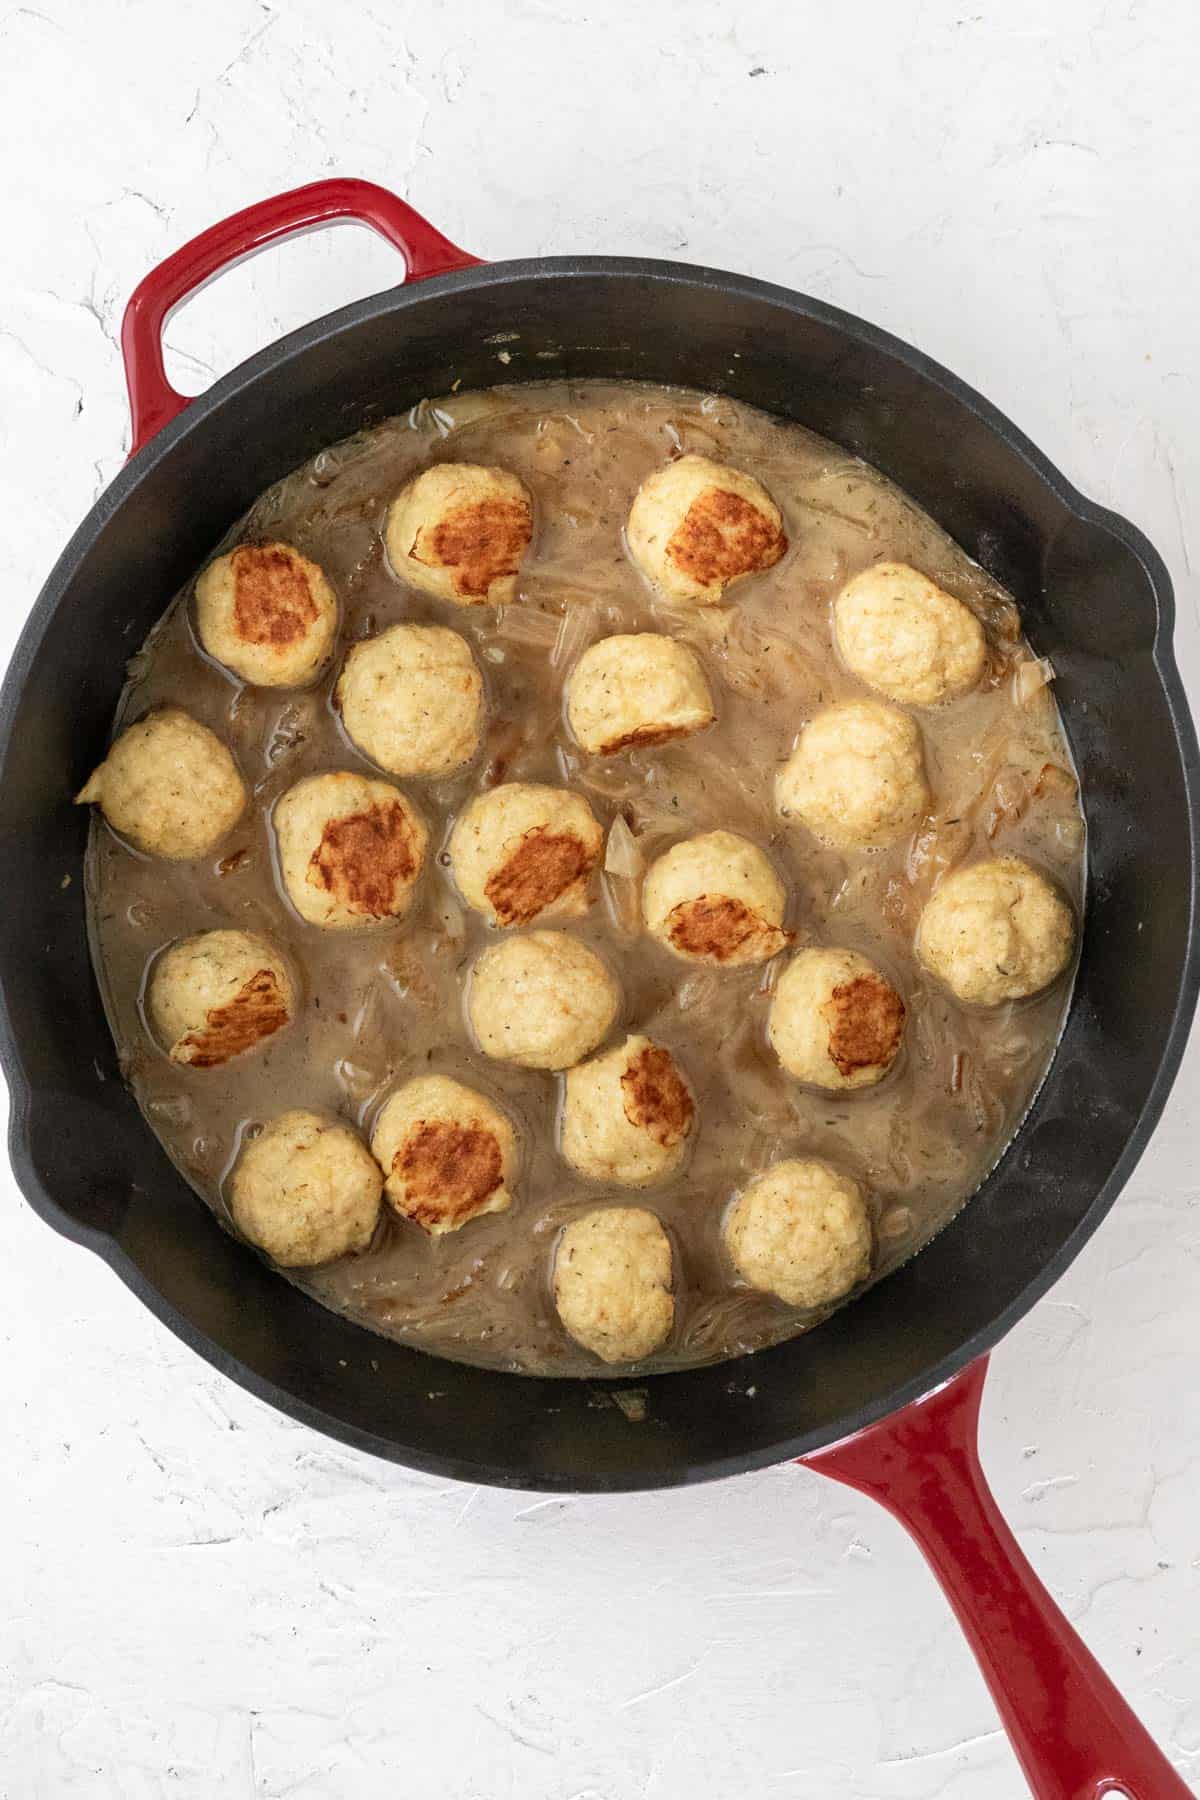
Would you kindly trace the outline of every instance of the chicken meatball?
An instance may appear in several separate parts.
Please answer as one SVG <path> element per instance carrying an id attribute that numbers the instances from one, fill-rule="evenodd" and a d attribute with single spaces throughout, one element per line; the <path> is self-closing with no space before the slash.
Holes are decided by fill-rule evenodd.
<path id="1" fill-rule="evenodd" d="M 612 636 L 591 646 L 581 656 L 566 686 L 566 709 L 569 726 L 579 745 L 590 754 L 609 755 L 625 749 L 654 745 L 703 730 L 715 719 L 712 695 L 704 670 L 696 654 L 685 644 L 659 634 L 645 633 Z"/>
<path id="2" fill-rule="evenodd" d="M 311 1267 L 368 1248 L 379 1216 L 383 1180 L 381 1171 L 356 1134 L 347 1126 L 316 1113 L 298 1109 L 283 1113 L 245 1143 L 229 1185 L 230 1210 L 236 1227 L 250 1241 L 283 1267 Z"/>
<path id="3" fill-rule="evenodd" d="M 636 1362 L 650 1355 L 666 1341 L 674 1324 L 673 1261 L 670 1241 L 656 1215 L 642 1208 L 609 1207 L 590 1211 L 572 1220 L 561 1234 L 554 1259 L 553 1290 L 558 1315 L 571 1338 L 607 1363 Z"/>
<path id="4" fill-rule="evenodd" d="M 517 476 L 501 468 L 447 462 L 425 470 L 401 491 L 389 508 L 386 527 L 386 547 L 393 571 L 404 581 L 428 594 L 461 605 L 509 603 L 516 597 L 518 570 L 532 538 L 533 514 L 531 495 Z"/>
<path id="5" fill-rule="evenodd" d="M 585 798 L 565 790 L 537 784 L 507 783 L 473 798 L 454 826 L 448 846 L 453 876 L 465 901 L 500 927 L 526 924 L 538 919 L 581 916 L 587 910 L 589 881 L 602 853 L 603 833 Z"/>
<path id="6" fill-rule="evenodd" d="M 754 1180 L 734 1201 L 723 1224 L 726 1247 L 737 1273 L 752 1287 L 775 1295 L 791 1306 L 808 1309 L 829 1305 L 851 1291 L 871 1270 L 872 1232 L 864 1195 L 855 1180 L 819 1160 L 797 1159 L 777 1163 Z"/>
<path id="7" fill-rule="evenodd" d="M 408 1082 L 390 1097 L 379 1114 L 372 1137 L 372 1150 L 385 1175 L 385 1194 L 394 1211 L 434 1236 L 456 1231 L 479 1215 L 508 1209 L 517 1160 L 515 1135 L 509 1121 L 488 1099 L 452 1078 L 428 1075 Z"/>
<path id="8" fill-rule="evenodd" d="M 578 1172 L 593 1179 L 633 1187 L 646 1186 L 674 1172 L 683 1161 L 695 1114 L 692 1093 L 669 1052 L 643 1036 L 631 1036 L 617 1049 L 573 1068 L 566 1074 L 561 1129 L 561 1154 Z"/>
<path id="9" fill-rule="evenodd" d="M 195 859 L 212 849 L 233 827 L 244 813 L 249 797 L 230 752 L 213 733 L 181 709 L 162 706 L 123 732 L 76 798 L 76 803 L 98 802 L 108 823 L 117 833 L 146 854 L 179 861 Z"/>
<path id="10" fill-rule="evenodd" d="M 391 783 L 347 772 L 329 772 L 302 779 L 282 795 L 273 812 L 282 883 L 299 916 L 316 925 L 329 928 L 348 928 L 389 922 L 405 913 L 426 856 L 427 831 L 423 820 L 403 793 Z"/>
<path id="11" fill-rule="evenodd" d="M 901 704 L 926 707 L 966 693 L 978 683 L 986 663 L 986 640 L 982 626 L 971 609 L 918 571 L 902 563 L 880 562 L 858 574 L 842 588 L 834 603 L 834 623 L 838 650 L 849 669 L 872 688 Z"/>
<path id="12" fill-rule="evenodd" d="M 748 840 L 727 831 L 715 831 L 682 841 L 656 860 L 646 875 L 641 903 L 647 931 L 681 958 L 729 967 L 766 961 L 788 942 L 791 935 L 781 928 L 786 904 L 786 890 L 765 854 Z"/>
<path id="13" fill-rule="evenodd" d="M 781 975 L 772 998 L 768 1023 L 769 1040 L 785 1069 L 800 1080 L 827 1090 L 855 1089 L 875 1084 L 888 1072 L 900 1051 L 905 1021 L 905 1004 L 895 989 L 867 958 L 851 950 L 813 947 L 799 951 Z"/>
<path id="14" fill-rule="evenodd" d="M 961 1001 L 972 1005 L 991 1006 L 1033 995 L 1048 987 L 1067 967 L 1074 948 L 1075 924 L 1071 908 L 1054 884 L 1024 859 L 1010 855 L 974 863 L 949 873 L 938 883 L 922 914 L 916 939 L 919 961 Z"/>
<path id="15" fill-rule="evenodd" d="M 836 705 L 818 714 L 803 730 L 799 742 L 776 779 L 776 800 L 784 817 L 797 816 L 819 839 L 839 847 L 872 848 L 885 845 L 913 830 L 930 805 L 919 729 L 908 715 L 882 703 L 867 701 Z"/>
<path id="16" fill-rule="evenodd" d="M 621 998 L 617 984 L 602 960 L 584 943 L 561 932 L 537 931 L 505 939 L 486 950 L 475 963 L 469 985 L 467 1008 L 470 1024 L 481 1049 L 492 1058 L 538 1069 L 566 1069 L 583 1059 L 604 1039 L 616 1016 Z"/>
<path id="17" fill-rule="evenodd" d="M 672 602 L 714 604 L 733 582 L 776 565 L 788 548 L 780 511 L 766 490 L 754 477 L 700 455 L 688 454 L 653 473 L 641 484 L 626 522 L 629 552 L 642 573 Z"/>
<path id="18" fill-rule="evenodd" d="M 471 761 L 479 747 L 484 712 L 482 678 L 469 645 L 458 633 L 441 627 L 399 624 L 350 649 L 335 694 L 347 735 L 366 756 L 392 775 L 415 777 L 446 776 Z"/>
<path id="19" fill-rule="evenodd" d="M 204 650 L 249 685 L 291 688 L 305 686 L 314 681 L 331 656 L 338 623 L 337 599 L 322 570 L 287 544 L 271 542 L 242 545 L 218 558 L 203 571 L 196 584 L 196 624 Z"/>
<path id="20" fill-rule="evenodd" d="M 216 1067 L 257 1046 L 289 1023 L 296 1010 L 296 988 L 286 962 L 269 942 L 242 930 L 216 929 L 190 936 L 171 945 L 154 963 L 147 988 L 146 1006 L 153 1029 L 173 1061 L 199 1068 Z"/>

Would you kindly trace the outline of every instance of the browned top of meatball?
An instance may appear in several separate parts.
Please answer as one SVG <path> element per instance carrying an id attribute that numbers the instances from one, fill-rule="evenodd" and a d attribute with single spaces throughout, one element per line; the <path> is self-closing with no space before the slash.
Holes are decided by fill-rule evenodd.
<path id="1" fill-rule="evenodd" d="M 305 571 L 286 549 L 269 545 L 246 545 L 233 551 L 234 617 L 238 633 L 247 643 L 282 646 L 302 638 L 319 613 Z"/>
<path id="2" fill-rule="evenodd" d="M 681 1141 L 690 1127 L 694 1109 L 691 1093 L 681 1077 L 669 1052 L 659 1046 L 647 1045 L 630 1063 L 621 1076 L 624 1109 L 631 1123 L 645 1130 L 664 1148 L 670 1148 Z"/>
<path id="3" fill-rule="evenodd" d="M 473 1215 L 503 1183 L 503 1155 L 496 1134 L 478 1122 L 462 1124 L 448 1120 L 421 1120 L 393 1157 L 392 1170 L 406 1182 L 405 1215 L 420 1225 L 447 1224 L 461 1217 Z"/>
<path id="4" fill-rule="evenodd" d="M 647 724 L 638 727 L 616 738 L 606 742 L 601 747 L 601 754 L 609 755 L 633 746 L 641 747 L 658 745 L 679 737 L 690 735 L 694 728 L 690 725 L 665 725 Z"/>
<path id="5" fill-rule="evenodd" d="M 309 865 L 321 885 L 350 910 L 371 917 L 385 917 L 395 906 L 397 890 L 410 882 L 419 864 L 418 851 L 409 819 L 399 801 L 391 801 L 328 821 Z"/>
<path id="6" fill-rule="evenodd" d="M 289 1011 L 286 998 L 273 971 L 264 968 L 252 975 L 230 1001 L 209 1011 L 204 1029 L 187 1033 L 173 1053 L 174 1059 L 201 1068 L 217 1066 L 250 1048 L 288 1023 Z"/>
<path id="7" fill-rule="evenodd" d="M 532 536 L 532 513 L 528 502 L 515 498 L 490 498 L 455 507 L 411 548 L 414 559 L 431 566 L 444 566 L 454 571 L 453 580 L 456 591 L 465 597 L 484 598 L 493 582 L 516 573 Z"/>
<path id="8" fill-rule="evenodd" d="M 600 851 L 589 847 L 577 834 L 539 826 L 525 832 L 513 853 L 487 880 L 484 891 L 501 925 L 527 923 L 591 871 Z"/>
<path id="9" fill-rule="evenodd" d="M 883 1066 L 891 1062 L 898 1050 L 905 1019 L 905 1003 L 892 986 L 876 974 L 859 976 L 834 988 L 822 1011 L 829 1025 L 829 1055 L 840 1074 L 845 1078 L 861 1068 Z"/>
<path id="10" fill-rule="evenodd" d="M 728 896 L 701 895 L 694 900 L 682 902 L 671 910 L 668 920 L 668 934 L 672 943 L 685 954 L 721 961 L 728 960 L 753 938 L 762 941 L 764 958 L 789 941 L 790 934 L 769 924 L 742 901 Z"/>
<path id="11" fill-rule="evenodd" d="M 758 508 L 739 495 L 724 489 L 712 488 L 697 496 L 669 541 L 665 553 L 683 573 L 706 585 L 728 582 L 741 575 L 772 567 L 784 554 L 788 545 L 785 534 Z"/>

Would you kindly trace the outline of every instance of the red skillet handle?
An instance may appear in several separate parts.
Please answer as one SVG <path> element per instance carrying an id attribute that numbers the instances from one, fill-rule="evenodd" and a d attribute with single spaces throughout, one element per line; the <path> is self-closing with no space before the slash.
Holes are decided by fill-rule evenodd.
<path id="1" fill-rule="evenodd" d="M 206 230 L 167 258 L 142 281 L 127 304 L 122 330 L 122 342 L 133 427 L 132 455 L 189 403 L 170 386 L 164 368 L 161 338 L 167 317 L 186 297 L 233 264 L 284 237 L 345 218 L 370 225 L 402 253 L 409 281 L 475 265 L 480 260 L 454 246 L 404 201 L 375 184 L 356 179 L 338 178 L 316 182 L 253 205 Z"/>
<path id="2" fill-rule="evenodd" d="M 982 1358 L 931 1395 L 836 1446 L 804 1459 L 807 1465 L 878 1500 L 908 1530 L 936 1574 L 979 1663 L 1036 1800 L 1093 1800 L 1104 1794 L 1127 1794 L 1131 1800 L 1192 1800 L 1188 1789 L 1060 1612 L 1028 1564 L 988 1489 L 978 1456 L 977 1425 L 988 1359 Z"/>

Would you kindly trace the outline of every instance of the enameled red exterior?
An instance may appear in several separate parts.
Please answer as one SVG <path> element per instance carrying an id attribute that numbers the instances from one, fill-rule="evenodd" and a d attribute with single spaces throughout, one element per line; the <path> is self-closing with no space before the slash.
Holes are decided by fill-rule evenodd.
<path id="1" fill-rule="evenodd" d="M 122 343 L 132 420 L 131 456 L 188 404 L 167 380 L 162 353 L 162 333 L 169 314 L 192 293 L 241 260 L 286 237 L 345 219 L 371 226 L 403 255 L 409 282 L 475 265 L 480 260 L 456 247 L 401 199 L 371 182 L 338 177 L 310 184 L 248 207 L 204 231 L 166 259 L 144 278 L 127 304 L 122 327 Z"/>
<path id="2" fill-rule="evenodd" d="M 986 1356 L 928 1396 L 840 1444 L 806 1458 L 804 1464 L 875 1499 L 896 1517 L 916 1542 L 937 1577 L 975 1655 L 1034 1795 L 1040 1800 L 1096 1800 L 1106 1793 L 1125 1793 L 1133 1800 L 1188 1800 L 1190 1793 L 1038 1580 L 1001 1515 L 983 1474 L 978 1453 L 978 1419 L 987 1367 Z"/>

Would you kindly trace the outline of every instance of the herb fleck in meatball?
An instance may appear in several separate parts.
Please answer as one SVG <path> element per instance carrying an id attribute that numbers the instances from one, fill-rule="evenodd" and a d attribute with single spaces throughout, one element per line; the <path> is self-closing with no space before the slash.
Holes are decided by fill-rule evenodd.
<path id="1" fill-rule="evenodd" d="M 1007 855 L 958 868 L 939 881 L 921 916 L 916 949 L 922 964 L 960 1000 L 973 1005 L 990 1006 L 1040 993 L 1061 975 L 1071 960 L 1076 926 L 1072 910 L 1057 888 L 1026 860 Z"/>
<path id="2" fill-rule="evenodd" d="M 623 750 L 651 746 L 699 732 L 712 723 L 715 713 L 710 687 L 698 657 L 687 645 L 657 633 L 614 635 L 593 645 L 582 654 L 569 679 L 566 692 L 567 719 L 577 742 L 589 754 L 610 755 Z"/>
<path id="3" fill-rule="evenodd" d="M 197 859 L 216 846 L 240 819 L 247 805 L 247 791 L 228 748 L 208 729 L 178 707 L 159 707 L 123 732 L 77 797 L 77 803 L 98 802 L 109 825 L 145 854 L 181 861 Z"/>
<path id="4" fill-rule="evenodd" d="M 230 1210 L 235 1223 L 246 1238 L 284 1267 L 311 1267 L 368 1248 L 380 1211 L 382 1174 L 358 1136 L 345 1125 L 306 1110 L 292 1110 L 277 1117 L 243 1147 L 230 1183 Z"/>
<path id="5" fill-rule="evenodd" d="M 337 698 L 346 732 L 359 749 L 380 767 L 393 775 L 411 777 L 444 777 L 470 762 L 478 750 L 483 720 L 483 682 L 470 647 L 458 633 L 441 627 L 400 624 L 352 647 L 337 685 Z"/>
<path id="6" fill-rule="evenodd" d="M 878 847 L 911 832 L 930 807 L 930 795 L 925 775 L 920 732 L 907 714 L 879 702 L 865 701 L 833 706 L 818 714 L 802 731 L 798 744 L 777 777 L 776 800 L 785 817 L 796 815 L 819 838 L 838 847 Z"/>
<path id="7" fill-rule="evenodd" d="M 864 1196 L 856 1181 L 822 1162 L 805 1158 L 780 1162 L 753 1181 L 735 1200 L 725 1220 L 725 1246 L 738 1273 L 750 1286 L 776 1295 L 790 1306 L 808 1309 L 833 1304 L 866 1278 L 871 1268 L 872 1233 Z"/>
<path id="8" fill-rule="evenodd" d="M 901 563 L 877 562 L 844 585 L 833 606 L 837 645 L 847 666 L 867 684 L 897 703 L 928 707 L 966 693 L 980 681 L 986 661 L 986 640 L 982 626 L 971 609 L 913 568 Z"/>
<path id="9" fill-rule="evenodd" d="M 490 1057 L 532 1068 L 565 1069 L 582 1060 L 604 1039 L 616 1016 L 621 998 L 615 981 L 597 954 L 576 938 L 560 932 L 535 931 L 507 938 L 485 950 L 471 972 L 467 1006 L 469 1019 L 480 1048 Z"/>
<path id="10" fill-rule="evenodd" d="M 573 1339 L 608 1364 L 639 1361 L 660 1348 L 670 1334 L 674 1323 L 673 1262 L 670 1242 L 656 1215 L 638 1207 L 608 1207 L 587 1212 L 571 1221 L 560 1236 L 554 1262 L 553 1287 L 558 1316 Z"/>

